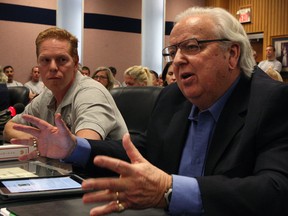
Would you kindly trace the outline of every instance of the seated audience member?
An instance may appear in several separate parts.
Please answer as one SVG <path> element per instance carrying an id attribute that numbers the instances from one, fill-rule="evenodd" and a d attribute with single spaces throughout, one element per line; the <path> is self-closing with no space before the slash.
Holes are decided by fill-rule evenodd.
<path id="1" fill-rule="evenodd" d="M 283 79 L 281 75 L 278 71 L 272 69 L 272 67 L 270 67 L 266 72 L 272 79 L 277 80 L 283 82 Z"/>
<path id="2" fill-rule="evenodd" d="M 163 83 L 162 74 L 163 73 L 159 74 L 158 78 L 159 82 L 159 86 L 163 86 Z"/>
<path id="3" fill-rule="evenodd" d="M 31 80 L 25 83 L 24 86 L 30 89 L 30 96 L 29 94 L 30 99 L 32 99 L 40 94 L 44 89 L 44 84 L 40 79 L 40 75 L 39 68 L 38 66 L 34 66 L 31 71 Z"/>
<path id="4" fill-rule="evenodd" d="M 114 88 L 117 87 L 121 87 L 122 85 L 120 81 L 116 79 L 117 69 L 115 67 L 111 66 L 109 68 L 113 75 L 114 79 Z"/>
<path id="5" fill-rule="evenodd" d="M 7 85 L 7 87 L 19 86 L 23 86 L 23 84 L 22 83 L 15 80 L 14 79 L 14 68 L 10 65 L 6 66 L 3 69 L 4 72 L 8 78 Z"/>
<path id="6" fill-rule="evenodd" d="M 127 86 L 152 86 L 152 76 L 150 72 L 149 68 L 141 66 L 136 65 L 136 66 L 129 67 L 124 73 L 124 81 L 126 85 Z"/>
<path id="7" fill-rule="evenodd" d="M 267 59 L 262 61 L 258 64 L 258 68 L 259 66 L 265 73 L 270 67 L 274 70 L 281 72 L 282 68 L 282 66 L 281 62 L 276 59 L 276 50 L 274 46 L 272 45 L 268 45 L 266 48 L 266 57 Z"/>
<path id="8" fill-rule="evenodd" d="M 54 116 L 57 112 L 61 114 L 66 125 L 72 132 L 78 136 L 98 140 L 107 138 L 116 139 L 121 139 L 124 133 L 128 131 L 125 123 L 110 93 L 100 84 L 88 77 L 82 76 L 78 69 L 78 63 L 79 59 L 77 50 L 78 42 L 77 38 L 65 30 L 54 27 L 45 30 L 39 34 L 36 40 L 36 48 L 37 60 L 42 80 L 47 88 L 39 96 L 34 99 L 26 107 L 23 113 L 17 115 L 6 124 L 4 132 L 7 142 L 12 138 L 25 136 L 31 138 L 29 134 L 18 134 L 20 133 L 12 128 L 15 123 L 28 124 L 22 117 L 23 114 L 28 114 L 36 116 L 54 125 Z"/>
<path id="9" fill-rule="evenodd" d="M 10 102 L 9 99 L 9 95 L 8 88 L 6 84 L 7 83 L 0 82 L 0 99 L 1 97 L 0 102 L 0 111 L 2 111 L 8 108 L 10 103 L 8 102 Z"/>
<path id="10" fill-rule="evenodd" d="M 6 84 L 8 80 L 8 78 L 4 73 L 1 66 L 0 67 L 0 111 L 4 110 L 8 108 L 10 103 L 9 102 L 9 94 L 8 89 Z"/>
<path id="11" fill-rule="evenodd" d="M 114 77 L 112 73 L 108 67 L 98 67 L 94 73 L 92 77 L 95 80 L 99 82 L 105 87 L 109 90 L 111 90 L 113 88 L 114 84 Z"/>
<path id="12" fill-rule="evenodd" d="M 55 117 L 56 127 L 32 116 L 26 115 L 22 117 L 37 126 L 39 130 L 24 125 L 15 125 L 15 129 L 27 132 L 38 138 L 38 150 L 41 155 L 68 161 L 72 156 L 74 164 L 82 160 L 82 168 L 91 174 L 98 175 L 104 167 L 119 174 L 120 178 L 98 178 L 85 180 L 82 185 L 83 189 L 95 189 L 83 196 L 83 203 L 99 203 L 90 211 L 90 215 L 100 215 L 123 211 L 129 209 L 162 208 L 168 211 L 169 215 L 197 215 L 216 216 L 253 215 L 266 216 L 277 215 L 288 216 L 288 120 L 288 85 L 272 79 L 258 67 L 254 68 L 255 61 L 252 55 L 250 42 L 243 27 L 234 16 L 221 8 L 192 7 L 177 16 L 169 40 L 170 45 L 163 50 L 163 56 L 170 56 L 173 62 L 173 70 L 178 82 L 164 88 L 160 94 L 151 117 L 143 143 L 133 139 L 135 145 L 147 159 L 144 159 L 132 143 L 128 134 L 124 135 L 122 143 L 123 147 L 114 141 L 96 141 L 79 138 L 69 132 L 65 127 L 59 114 Z M 37 158 L 36 150 L 18 159 Z M 14 139 L 11 143 L 25 143 L 32 146 L 31 140 L 22 139 L 18 140 Z M 80 153 L 85 147 L 92 150 L 86 154 Z M 104 148 L 111 150 L 103 153 Z M 73 157 L 78 153 L 79 157 Z"/>
<path id="13" fill-rule="evenodd" d="M 159 86 L 159 80 L 158 73 L 156 71 L 152 70 L 150 70 L 152 77 L 152 85 L 155 86 Z"/>
<path id="14" fill-rule="evenodd" d="M 86 66 L 83 66 L 81 70 L 81 72 L 83 76 L 87 76 L 90 77 L 90 68 Z"/>
<path id="15" fill-rule="evenodd" d="M 174 74 L 173 69 L 172 62 L 167 62 L 163 70 L 162 75 L 163 82 L 163 86 L 166 86 L 176 82 L 176 78 Z"/>
<path id="16" fill-rule="evenodd" d="M 3 71 L 1 65 L 0 68 L 0 83 L 5 83 L 5 85 L 8 81 L 8 78 L 4 72 Z"/>

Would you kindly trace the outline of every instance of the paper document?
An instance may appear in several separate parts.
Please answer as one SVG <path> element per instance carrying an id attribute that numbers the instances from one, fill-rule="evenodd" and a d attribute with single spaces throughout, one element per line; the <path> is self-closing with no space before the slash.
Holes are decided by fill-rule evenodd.
<path id="1" fill-rule="evenodd" d="M 23 169 L 19 167 L 14 167 L 10 168 L 0 168 L 0 179 L 15 178 L 32 177 L 37 177 L 37 175 L 33 173 Z"/>

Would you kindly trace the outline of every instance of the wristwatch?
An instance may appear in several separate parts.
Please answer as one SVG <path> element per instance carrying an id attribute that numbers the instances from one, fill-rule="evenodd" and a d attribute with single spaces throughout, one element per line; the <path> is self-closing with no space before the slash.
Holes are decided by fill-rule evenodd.
<path id="1" fill-rule="evenodd" d="M 167 205 L 167 209 L 169 207 L 172 195 L 172 187 L 168 188 L 169 189 L 165 192 L 164 197 Z"/>

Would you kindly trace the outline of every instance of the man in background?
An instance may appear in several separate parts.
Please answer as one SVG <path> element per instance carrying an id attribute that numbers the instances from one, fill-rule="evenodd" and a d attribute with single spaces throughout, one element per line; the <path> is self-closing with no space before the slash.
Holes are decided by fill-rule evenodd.
<path id="1" fill-rule="evenodd" d="M 19 86 L 23 86 L 23 84 L 22 83 L 15 80 L 14 79 L 14 68 L 10 65 L 6 66 L 3 69 L 4 72 L 8 78 L 7 85 L 7 87 Z"/>
<path id="2" fill-rule="evenodd" d="M 264 72 L 267 72 L 268 69 L 271 68 L 279 73 L 280 73 L 282 69 L 282 65 L 281 62 L 276 59 L 276 50 L 274 46 L 272 45 L 268 45 L 266 48 L 266 60 L 261 61 L 258 65 Z"/>
<path id="3" fill-rule="evenodd" d="M 90 68 L 86 66 L 83 66 L 81 70 L 81 72 L 83 76 L 87 76 L 90 77 Z"/>
<path id="4" fill-rule="evenodd" d="M 106 137 L 113 139 L 120 139 L 127 130 L 126 125 L 111 95 L 102 84 L 96 82 L 92 79 L 86 76 L 82 76 L 78 69 L 79 56 L 78 55 L 78 39 L 69 32 L 64 29 L 53 27 L 40 32 L 36 40 L 36 49 L 37 61 L 42 80 L 46 87 L 42 93 L 31 101 L 25 108 L 24 112 L 14 117 L 5 125 L 4 136 L 8 142 L 11 138 L 24 137 L 32 140 L 36 138 L 28 134 L 20 133 L 13 129 L 13 125 L 17 123 L 29 125 L 22 117 L 23 114 L 29 114 L 42 119 L 54 125 L 54 117 L 56 113 L 60 113 L 66 125 L 72 132 L 78 136 L 96 140 L 106 139 Z"/>
<path id="5" fill-rule="evenodd" d="M 30 89 L 30 96 L 29 94 L 30 99 L 32 99 L 40 94 L 44 89 L 44 84 L 40 79 L 40 75 L 39 68 L 38 66 L 34 66 L 31 71 L 31 80 L 25 83 L 24 86 Z"/>

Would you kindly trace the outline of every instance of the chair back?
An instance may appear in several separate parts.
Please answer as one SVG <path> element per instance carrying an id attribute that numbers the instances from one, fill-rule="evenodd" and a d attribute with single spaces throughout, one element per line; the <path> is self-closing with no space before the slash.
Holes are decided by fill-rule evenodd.
<path id="1" fill-rule="evenodd" d="M 160 92 L 164 88 L 153 86 L 147 86 L 143 87 L 119 87 L 111 89 L 110 92 L 116 103 L 116 104 L 124 119 L 130 134 L 137 133 L 143 133 L 146 131 L 149 120 L 157 98 Z"/>
<path id="2" fill-rule="evenodd" d="M 9 96 L 10 100 L 10 106 L 12 106 L 16 104 L 17 103 L 22 103 L 25 107 L 29 102 L 29 95 L 30 91 L 27 87 L 23 86 L 14 86 L 12 87 L 8 87 Z"/>
<path id="3" fill-rule="evenodd" d="M 10 104 L 9 101 L 10 101 L 9 96 L 8 88 L 6 84 L 7 83 L 0 83 L 0 111 L 4 110 L 8 108 Z"/>

